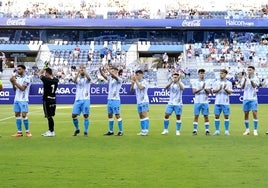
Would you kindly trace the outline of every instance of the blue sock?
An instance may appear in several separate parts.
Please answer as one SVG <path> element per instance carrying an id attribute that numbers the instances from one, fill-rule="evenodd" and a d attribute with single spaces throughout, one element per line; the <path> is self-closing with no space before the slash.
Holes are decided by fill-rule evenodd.
<path id="1" fill-rule="evenodd" d="M 169 125 L 169 119 L 164 119 L 164 129 L 167 129 L 168 131 Z"/>
<path id="2" fill-rule="evenodd" d="M 84 120 L 84 132 L 87 133 L 88 133 L 89 125 L 89 120 L 90 119 L 86 118 Z"/>
<path id="3" fill-rule="evenodd" d="M 77 118 L 73 118 L 73 123 L 75 127 L 76 130 L 79 130 L 79 123 Z"/>
<path id="4" fill-rule="evenodd" d="M 216 131 L 219 131 L 220 125 L 220 119 L 215 119 L 214 123 L 215 121 L 215 127 Z"/>
<path id="5" fill-rule="evenodd" d="M 112 132 L 113 132 L 114 120 L 115 119 L 111 118 L 109 120 L 109 131 Z"/>
<path id="6" fill-rule="evenodd" d="M 180 131 L 181 127 L 181 120 L 177 120 L 176 123 L 176 130 Z"/>
<path id="7" fill-rule="evenodd" d="M 16 117 L 16 124 L 18 131 L 18 132 L 22 132 L 22 121 L 21 117 Z"/>
<path id="8" fill-rule="evenodd" d="M 257 130 L 258 128 L 258 119 L 254 119 L 253 121 L 254 125 L 254 130 Z"/>
<path id="9" fill-rule="evenodd" d="M 209 122 L 205 122 L 205 130 L 209 130 Z"/>
<path id="10" fill-rule="evenodd" d="M 120 117 L 118 120 L 118 126 L 119 132 L 123 132 L 123 128 L 122 119 Z"/>
<path id="11" fill-rule="evenodd" d="M 244 121 L 246 129 L 249 129 L 249 120 L 246 120 Z"/>
<path id="12" fill-rule="evenodd" d="M 193 125 L 193 129 L 197 131 L 198 127 L 198 123 L 196 122 L 194 122 Z"/>
<path id="13" fill-rule="evenodd" d="M 230 125 L 229 119 L 225 119 L 224 122 L 225 130 L 228 131 L 229 131 L 229 123 Z"/>
<path id="14" fill-rule="evenodd" d="M 145 120 L 144 119 L 140 119 L 140 123 L 141 129 L 143 132 L 145 129 L 146 124 L 145 126 Z"/>
<path id="15" fill-rule="evenodd" d="M 150 126 L 150 122 L 148 116 L 145 120 L 145 130 L 148 131 Z"/>
<path id="16" fill-rule="evenodd" d="M 26 117 L 24 118 L 23 119 L 23 123 L 26 131 L 29 131 L 29 122 L 27 117 Z"/>

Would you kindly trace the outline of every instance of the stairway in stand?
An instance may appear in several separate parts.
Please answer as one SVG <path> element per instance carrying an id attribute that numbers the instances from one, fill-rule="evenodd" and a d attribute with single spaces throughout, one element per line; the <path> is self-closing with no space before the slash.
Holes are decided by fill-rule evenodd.
<path id="1" fill-rule="evenodd" d="M 157 73 L 157 83 L 158 87 L 165 87 L 168 83 L 168 76 L 169 74 L 168 69 L 162 68 L 158 68 Z"/>

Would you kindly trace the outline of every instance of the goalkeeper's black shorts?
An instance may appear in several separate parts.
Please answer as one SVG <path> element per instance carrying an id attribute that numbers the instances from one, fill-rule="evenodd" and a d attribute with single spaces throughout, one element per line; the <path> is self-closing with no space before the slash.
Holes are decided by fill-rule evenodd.
<path id="1" fill-rule="evenodd" d="M 56 100 L 54 99 L 46 99 L 48 100 L 43 100 L 43 108 L 45 117 L 47 118 L 55 116 L 56 106 Z"/>

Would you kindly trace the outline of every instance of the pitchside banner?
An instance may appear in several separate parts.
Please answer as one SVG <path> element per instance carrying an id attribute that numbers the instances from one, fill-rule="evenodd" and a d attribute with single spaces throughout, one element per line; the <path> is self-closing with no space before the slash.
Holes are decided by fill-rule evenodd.
<path id="1" fill-rule="evenodd" d="M 64 84 L 59 86 L 57 90 L 57 104 L 73 104 L 76 90 L 75 84 Z M 108 84 L 99 85 L 91 84 L 91 104 L 107 104 Z M 150 104 L 166 104 L 168 100 L 169 94 L 169 90 L 161 88 L 149 88 L 148 92 Z M 135 104 L 136 100 L 135 93 L 130 91 L 130 84 L 126 84 L 122 86 L 120 91 L 121 99 L 121 104 Z M 31 85 L 30 92 L 29 102 L 32 104 L 40 104 L 42 101 L 43 86 L 39 84 L 34 84 L 36 85 Z M 12 104 L 14 99 L 14 92 L 12 88 L 8 88 L 0 92 L 0 104 Z M 243 94 L 241 89 L 234 89 L 230 97 L 231 104 L 241 104 L 243 99 Z M 194 96 L 191 88 L 186 88 L 183 93 L 183 104 L 192 104 L 194 100 Z M 258 99 L 260 104 L 268 103 L 268 88 L 260 88 L 258 91 Z M 210 103 L 213 104 L 216 97 L 211 93 L 209 96 Z"/>

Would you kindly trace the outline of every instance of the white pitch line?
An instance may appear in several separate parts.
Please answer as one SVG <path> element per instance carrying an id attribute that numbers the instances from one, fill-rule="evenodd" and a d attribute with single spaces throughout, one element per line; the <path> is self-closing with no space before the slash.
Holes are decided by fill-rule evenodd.
<path id="1" fill-rule="evenodd" d="M 14 116 L 10 116 L 5 118 L 0 119 L 0 122 L 3 121 L 13 118 L 14 118 Z"/>
<path id="2" fill-rule="evenodd" d="M 0 119 L 0 122 L 14 118 L 16 117 L 14 116 L 10 116 L 8 117 L 7 117 Z M 40 112 L 42 110 L 37 110 L 39 111 L 32 111 L 28 113 L 28 115 L 34 113 Z M 57 107 L 57 109 L 61 109 L 72 108 L 72 106 L 68 107 Z M 94 105 L 96 106 L 91 106 L 91 108 L 94 107 L 98 108 L 99 107 L 103 107 L 100 105 Z"/>
<path id="3" fill-rule="evenodd" d="M 15 116 L 11 116 L 4 118 L 0 119 L 0 122 L 10 119 L 15 118 Z M 29 112 L 27 115 L 38 112 L 40 112 L 40 110 L 38 111 Z"/>

